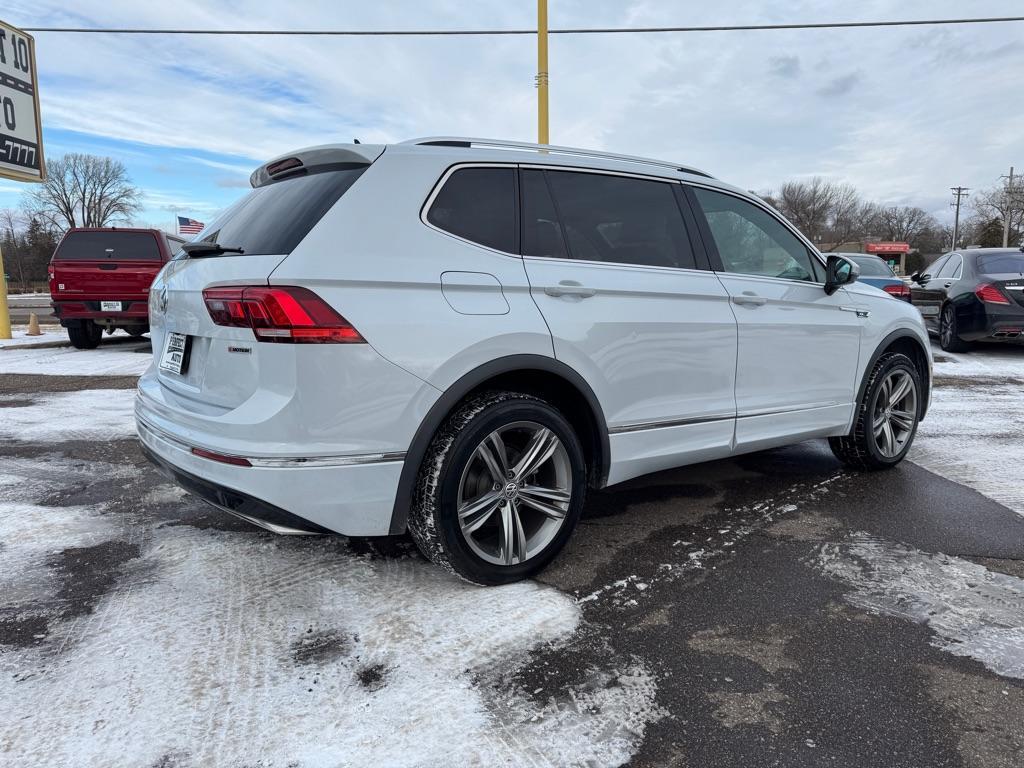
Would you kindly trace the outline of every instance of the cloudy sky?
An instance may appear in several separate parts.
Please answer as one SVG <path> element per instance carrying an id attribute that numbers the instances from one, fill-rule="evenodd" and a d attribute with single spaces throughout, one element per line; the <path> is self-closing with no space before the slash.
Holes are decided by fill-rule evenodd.
<path id="1" fill-rule="evenodd" d="M 1024 69 L 1024 23 L 954 27 L 551 37 L 551 142 L 660 157 L 702 168 L 744 188 L 767 190 L 788 179 L 820 175 L 853 183 L 867 196 L 884 202 L 917 204 L 946 220 L 950 186 L 991 187 L 1012 163 L 1024 169 L 1024 102 L 1019 89 Z M 174 211 L 205 220 L 244 192 L 250 170 L 271 156 L 297 147 L 334 141 L 386 142 L 424 135 L 450 134 L 532 140 L 536 139 L 535 39 L 531 37 L 358 38 L 137 36 L 36 34 L 46 153 L 81 151 L 118 157 L 145 193 L 143 222 L 170 227 Z M 432 28 L 526 28 L 536 23 L 534 0 L 398 0 L 376 3 L 317 0 L 177 0 L 173 2 L 4 0 L 3 20 L 16 26 L 399 29 Z M 1021 0 L 788 0 L 720 0 L 710 3 L 640 0 L 550 0 L 550 27 L 702 25 L 1021 15 Z M 16 206 L 22 187 L 0 180 L 0 207 Z"/>

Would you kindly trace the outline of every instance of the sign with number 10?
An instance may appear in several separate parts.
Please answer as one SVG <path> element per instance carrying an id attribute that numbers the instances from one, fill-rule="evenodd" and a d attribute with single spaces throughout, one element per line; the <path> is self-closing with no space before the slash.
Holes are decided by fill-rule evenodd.
<path id="1" fill-rule="evenodd" d="M 43 181 L 45 177 L 34 40 L 31 36 L 0 21 L 0 176 L 25 181 Z"/>

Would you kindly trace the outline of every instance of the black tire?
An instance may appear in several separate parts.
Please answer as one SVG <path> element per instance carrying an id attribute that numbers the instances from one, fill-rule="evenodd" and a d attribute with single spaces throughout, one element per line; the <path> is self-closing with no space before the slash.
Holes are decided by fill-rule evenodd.
<path id="1" fill-rule="evenodd" d="M 102 336 L 102 328 L 94 323 L 86 321 L 80 321 L 67 325 L 67 332 L 72 346 L 78 349 L 95 349 L 100 343 Z"/>
<path id="2" fill-rule="evenodd" d="M 568 540 L 581 514 L 586 490 L 586 464 L 580 441 L 571 426 L 558 410 L 539 398 L 516 392 L 487 392 L 472 397 L 457 408 L 436 433 L 420 468 L 408 523 L 409 532 L 420 550 L 429 560 L 473 583 L 484 585 L 506 584 L 531 577 L 548 565 Z M 564 466 L 566 458 L 572 473 L 567 483 L 570 496 L 561 524 L 543 549 L 511 565 L 490 563 L 475 552 L 460 527 L 457 510 L 463 476 L 481 446 L 493 432 L 526 422 L 546 428 L 557 437 L 565 451 L 559 454 Z M 489 513 L 496 527 L 503 525 L 502 511 Z M 536 514 L 517 497 L 515 509 Z M 495 483 L 493 493 L 498 494 L 506 491 Z M 521 521 L 517 530 L 524 531 L 528 524 Z M 516 463 L 509 453 L 507 466 Z M 517 511 L 517 522 L 522 519 Z"/>
<path id="3" fill-rule="evenodd" d="M 970 348 L 970 344 L 962 340 L 959 336 L 955 308 L 952 304 L 946 304 L 941 311 L 939 323 L 939 340 L 941 348 L 946 351 L 954 353 L 966 351 Z"/>
<path id="4" fill-rule="evenodd" d="M 149 330 L 146 326 L 128 326 L 123 329 L 131 336 L 136 338 L 141 336 Z"/>
<path id="5" fill-rule="evenodd" d="M 857 469 L 870 470 L 888 469 L 895 466 L 903 460 L 913 443 L 920 417 L 923 392 L 920 373 L 911 358 L 901 353 L 889 353 L 883 355 L 875 364 L 869 374 L 861 401 L 857 406 L 856 418 L 849 435 L 829 438 L 829 445 L 836 457 L 846 464 Z M 902 448 L 894 455 L 885 455 L 874 432 L 873 423 L 885 380 L 896 371 L 904 371 L 909 374 L 915 389 L 915 404 L 912 428 Z"/>

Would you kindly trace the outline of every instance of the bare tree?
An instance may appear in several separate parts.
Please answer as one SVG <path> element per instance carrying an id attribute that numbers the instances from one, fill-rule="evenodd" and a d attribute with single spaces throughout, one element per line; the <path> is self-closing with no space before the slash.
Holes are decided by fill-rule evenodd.
<path id="1" fill-rule="evenodd" d="M 863 238 L 868 232 L 877 210 L 877 205 L 862 200 L 858 191 L 851 184 L 835 185 L 833 205 L 828 217 L 827 237 L 830 243 L 827 250 L 831 251 L 850 241 Z"/>
<path id="2" fill-rule="evenodd" d="M 981 221 L 986 228 L 993 228 L 992 221 L 997 220 L 1000 227 L 1009 220 L 1009 244 L 1012 245 L 1020 241 L 1021 233 L 1024 228 L 1024 187 L 1015 181 L 1013 189 L 1009 189 L 1004 185 L 977 192 L 973 195 L 970 205 L 977 219 Z M 1002 244 L 1000 235 L 998 245 Z"/>
<path id="3" fill-rule="evenodd" d="M 827 228 L 830 214 L 836 204 L 837 190 L 833 184 L 820 177 L 814 177 L 807 181 L 794 181 L 783 184 L 775 200 L 777 208 L 812 241 L 819 241 Z"/>
<path id="4" fill-rule="evenodd" d="M 935 219 L 921 208 L 909 206 L 891 206 L 877 209 L 874 225 L 877 233 L 885 239 L 893 241 L 906 242 L 914 245 L 918 239 L 930 229 L 937 226 Z"/>
<path id="5" fill-rule="evenodd" d="M 47 180 L 24 195 L 23 206 L 28 214 L 45 222 L 60 231 L 79 226 L 102 227 L 129 221 L 140 209 L 140 191 L 131 184 L 123 163 L 109 158 L 69 152 L 62 157 L 47 161 Z"/>

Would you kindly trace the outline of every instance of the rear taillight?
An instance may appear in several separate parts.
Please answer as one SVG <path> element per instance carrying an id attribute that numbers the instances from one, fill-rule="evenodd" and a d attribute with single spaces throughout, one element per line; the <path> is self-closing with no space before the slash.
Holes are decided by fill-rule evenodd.
<path id="1" fill-rule="evenodd" d="M 883 286 L 883 290 L 887 293 L 897 298 L 905 300 L 910 300 L 910 288 L 901 282 L 900 284 L 888 284 Z"/>
<path id="2" fill-rule="evenodd" d="M 283 286 L 267 287 L 238 287 L 212 288 L 203 291 L 204 302 L 213 321 L 216 325 L 251 328 L 258 341 L 284 343 L 366 343 L 364 339 L 354 327 L 318 296 L 307 288 Z"/>
<path id="3" fill-rule="evenodd" d="M 986 303 L 1008 305 L 1010 301 L 996 286 L 988 283 L 982 283 L 977 286 L 975 290 L 975 294 L 981 301 Z"/>

